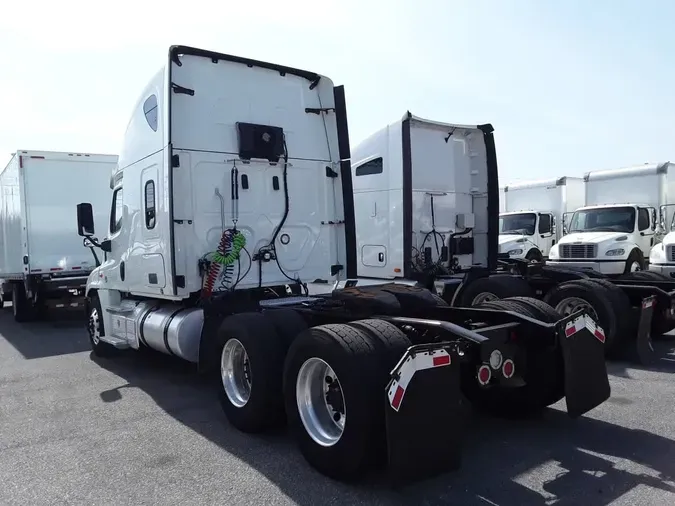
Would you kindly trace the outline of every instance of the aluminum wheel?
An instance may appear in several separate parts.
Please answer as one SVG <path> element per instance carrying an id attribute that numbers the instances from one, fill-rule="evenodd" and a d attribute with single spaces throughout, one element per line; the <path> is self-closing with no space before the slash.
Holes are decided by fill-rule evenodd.
<path id="1" fill-rule="evenodd" d="M 486 302 L 494 301 L 495 300 L 499 300 L 499 297 L 494 294 L 490 292 L 483 292 L 476 295 L 473 299 L 471 305 L 474 306 Z"/>
<path id="2" fill-rule="evenodd" d="M 92 341 L 96 346 L 99 344 L 101 335 L 100 332 L 100 316 L 97 308 L 96 307 L 91 310 L 89 318 L 89 331 Z"/>
<path id="3" fill-rule="evenodd" d="M 555 306 L 555 310 L 564 316 L 568 316 L 584 309 L 594 321 L 598 322 L 598 316 L 592 305 L 586 300 L 576 297 L 569 297 L 563 299 Z"/>
<path id="4" fill-rule="evenodd" d="M 630 267 L 630 272 L 637 272 L 642 270 L 640 265 L 639 262 L 632 262 L 631 266 Z"/>
<path id="5" fill-rule="evenodd" d="M 339 441 L 344 431 L 346 419 L 346 413 L 344 397 L 341 386 L 336 374 L 326 362 L 318 358 L 310 358 L 303 363 L 299 370 L 296 385 L 296 397 L 300 418 L 309 436 L 318 444 L 325 447 L 333 446 Z"/>
<path id="6" fill-rule="evenodd" d="M 249 359 L 243 344 L 238 340 L 233 338 L 227 341 L 223 349 L 221 356 L 221 377 L 224 390 L 230 402 L 236 407 L 240 408 L 246 405 L 250 397 L 251 391 L 251 375 Z"/>

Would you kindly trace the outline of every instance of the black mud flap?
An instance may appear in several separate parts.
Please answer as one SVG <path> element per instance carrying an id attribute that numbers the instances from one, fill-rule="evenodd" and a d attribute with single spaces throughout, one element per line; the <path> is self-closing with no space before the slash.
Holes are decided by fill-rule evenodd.
<path id="1" fill-rule="evenodd" d="M 636 361 L 642 365 L 649 365 L 653 364 L 656 358 L 652 344 L 651 331 L 653 313 L 656 303 L 656 296 L 653 295 L 642 299 L 640 315 L 637 329 L 636 344 Z"/>
<path id="2" fill-rule="evenodd" d="M 597 325 L 591 317 L 583 313 L 573 315 L 562 320 L 557 325 L 557 330 L 563 354 L 565 377 L 565 392 L 568 415 L 573 418 L 580 416 L 601 404 L 610 397 L 611 392 L 605 360 L 605 335 L 603 329 Z"/>
<path id="3" fill-rule="evenodd" d="M 459 468 L 461 463 L 461 443 L 464 431 L 466 410 L 460 388 L 460 369 L 459 358 L 448 343 L 436 343 L 432 345 L 417 345 L 409 348 L 392 372 L 392 377 L 385 392 L 386 434 L 387 438 L 388 462 L 387 475 L 393 485 L 403 485 Z"/>

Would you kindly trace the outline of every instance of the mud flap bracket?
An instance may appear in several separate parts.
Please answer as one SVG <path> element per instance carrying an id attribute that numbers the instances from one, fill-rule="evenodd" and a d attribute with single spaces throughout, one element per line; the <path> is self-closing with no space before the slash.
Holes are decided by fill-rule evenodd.
<path id="1" fill-rule="evenodd" d="M 651 330 L 653 314 L 656 303 L 656 296 L 652 295 L 643 299 L 641 305 L 640 315 L 637 329 L 636 344 L 636 353 L 638 363 L 642 365 L 650 365 L 654 362 L 655 358 L 654 350 L 652 344 Z"/>
<path id="2" fill-rule="evenodd" d="M 393 371 L 385 392 L 385 413 L 388 465 L 387 474 L 392 483 L 400 485 L 432 477 L 441 473 L 458 469 L 461 463 L 461 443 L 464 431 L 466 410 L 460 390 L 460 367 L 458 354 L 450 342 L 410 346 Z"/>
<path id="3" fill-rule="evenodd" d="M 609 398 L 611 392 L 605 360 L 605 335 L 603 329 L 597 325 L 591 317 L 584 313 L 577 313 L 562 320 L 557 324 L 559 340 L 561 346 L 564 363 L 565 383 L 565 392 L 568 415 L 573 418 L 580 416 L 601 404 Z"/>

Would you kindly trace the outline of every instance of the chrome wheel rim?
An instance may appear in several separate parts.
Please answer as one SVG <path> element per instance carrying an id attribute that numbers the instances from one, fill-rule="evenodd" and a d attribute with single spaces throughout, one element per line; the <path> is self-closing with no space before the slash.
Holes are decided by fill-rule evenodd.
<path id="1" fill-rule="evenodd" d="M 637 272 L 642 270 L 639 263 L 637 262 L 633 262 L 630 267 L 630 272 Z"/>
<path id="2" fill-rule="evenodd" d="M 89 323 L 89 330 L 92 342 L 96 345 L 98 345 L 100 341 L 101 334 L 100 333 L 100 318 L 99 313 L 97 308 L 93 308 L 90 314 Z"/>
<path id="3" fill-rule="evenodd" d="M 322 446 L 327 447 L 335 445 L 340 439 L 344 431 L 346 420 L 346 412 L 344 396 L 338 377 L 329 365 L 320 358 L 310 358 L 304 362 L 300 368 L 296 382 L 296 399 L 300 418 L 306 431 L 313 441 Z"/>
<path id="4" fill-rule="evenodd" d="M 479 304 L 496 300 L 499 300 L 499 297 L 494 294 L 490 292 L 482 292 L 475 296 L 472 301 L 472 306 L 478 305 Z"/>
<path id="5" fill-rule="evenodd" d="M 597 322 L 599 320 L 596 312 L 592 305 L 586 300 L 576 297 L 569 297 L 561 300 L 555 307 L 556 311 L 564 316 L 568 316 L 584 309 L 590 317 Z"/>
<path id="6" fill-rule="evenodd" d="M 228 399 L 235 407 L 240 408 L 246 405 L 249 400 L 251 392 L 251 375 L 249 358 L 243 345 L 239 340 L 233 338 L 227 341 L 223 348 L 221 356 L 221 377 L 224 390 Z"/>

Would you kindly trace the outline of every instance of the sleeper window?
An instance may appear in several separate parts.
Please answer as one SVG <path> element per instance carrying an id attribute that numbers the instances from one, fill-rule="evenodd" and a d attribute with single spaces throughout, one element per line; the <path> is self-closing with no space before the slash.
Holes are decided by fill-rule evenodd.
<path id="1" fill-rule="evenodd" d="M 110 220 L 110 233 L 113 234 L 119 231 L 122 227 L 123 205 L 123 194 L 121 187 L 114 191 L 113 200 L 111 213 Z"/>
<path id="2" fill-rule="evenodd" d="M 156 219 L 155 196 L 155 186 L 153 180 L 150 180 L 145 183 L 144 191 L 145 199 L 145 224 L 147 229 L 151 229 L 154 228 Z"/>
<path id="3" fill-rule="evenodd" d="M 369 161 L 357 167 L 355 173 L 356 176 L 370 175 L 381 174 L 383 171 L 383 160 L 381 157 Z"/>

